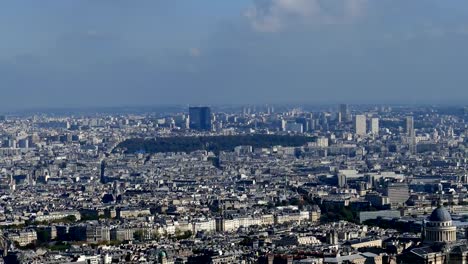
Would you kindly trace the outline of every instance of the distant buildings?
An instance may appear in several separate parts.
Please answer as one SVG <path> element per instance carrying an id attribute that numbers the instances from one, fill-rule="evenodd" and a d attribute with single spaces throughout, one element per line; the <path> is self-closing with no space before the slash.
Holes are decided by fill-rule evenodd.
<path id="1" fill-rule="evenodd" d="M 389 183 L 385 191 L 385 196 L 386 194 L 389 198 L 392 205 L 403 205 L 409 198 L 409 191 L 408 184 L 406 183 Z"/>
<path id="2" fill-rule="evenodd" d="M 303 124 L 295 122 L 290 122 L 286 120 L 282 120 L 282 131 L 298 133 L 303 133 L 304 129 Z"/>
<path id="3" fill-rule="evenodd" d="M 367 130 L 366 127 L 366 116 L 364 115 L 356 115 L 355 122 L 355 131 L 356 135 L 358 135 L 362 136 L 366 135 Z"/>
<path id="4" fill-rule="evenodd" d="M 414 121 L 413 116 L 407 116 L 406 119 L 406 132 L 407 136 L 411 137 L 414 133 Z"/>
<path id="5" fill-rule="evenodd" d="M 35 125 L 39 128 L 46 129 L 69 129 L 70 127 L 70 122 L 66 121 L 50 121 L 46 122 L 40 122 Z"/>
<path id="6" fill-rule="evenodd" d="M 190 107 L 189 110 L 189 125 L 190 129 L 197 130 L 205 131 L 209 131 L 212 129 L 211 110 L 209 107 Z"/>
<path id="7" fill-rule="evenodd" d="M 407 118 L 406 116 L 406 132 L 408 139 L 408 143 L 410 152 L 413 154 L 417 153 L 416 152 L 416 137 L 414 127 L 414 120 L 412 116 L 408 116 Z"/>
<path id="8" fill-rule="evenodd" d="M 347 104 L 341 104 L 339 107 L 339 122 L 346 122 L 350 121 L 350 115 L 349 111 L 348 106 Z"/>
<path id="9" fill-rule="evenodd" d="M 274 114 L 272 108 L 237 108 L 221 107 L 214 113 L 207 107 L 191 107 L 189 111 L 177 108 L 158 113 L 112 114 L 106 113 L 87 116 L 12 116 L 0 124 L 0 222 L 2 228 L 5 257 L 18 257 L 20 263 L 176 263 L 311 263 L 468 263 L 468 251 L 463 232 L 468 225 L 462 218 L 468 211 L 468 183 L 466 155 L 466 117 L 456 109 L 449 115 L 445 109 L 424 112 L 427 107 L 404 107 L 395 111 L 379 110 L 378 106 L 353 106 L 353 120 L 344 104 L 336 117 L 334 107 L 311 107 L 307 109 L 292 109 L 288 106 L 278 106 Z M 401 114 L 410 112 L 421 113 L 417 117 L 418 133 L 416 138 L 413 118 Z M 418 142 L 418 151 L 409 156 L 407 147 L 412 142 Z M 449 205 L 451 210 L 435 209 L 434 202 Z M 359 220 L 361 224 L 350 223 Z"/>
<path id="10" fill-rule="evenodd" d="M 338 187 L 343 188 L 347 185 L 347 180 L 346 175 L 342 174 L 338 174 L 337 179 L 338 177 Z"/>
<path id="11" fill-rule="evenodd" d="M 370 124 L 370 132 L 374 135 L 378 135 L 379 133 L 379 118 L 372 118 Z"/>

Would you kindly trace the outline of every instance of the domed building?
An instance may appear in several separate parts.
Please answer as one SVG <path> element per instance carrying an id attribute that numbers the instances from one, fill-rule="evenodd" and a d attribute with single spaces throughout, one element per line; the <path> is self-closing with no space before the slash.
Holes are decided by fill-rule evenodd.
<path id="1" fill-rule="evenodd" d="M 417 247 L 410 249 L 397 257 L 397 263 L 428 264 L 461 264 L 468 263 L 468 245 L 467 240 L 464 239 L 457 241 L 456 236 L 457 227 L 453 225 L 451 215 L 439 202 L 439 206 L 433 211 L 425 223 L 422 237 L 423 243 Z"/>
<path id="2" fill-rule="evenodd" d="M 450 214 L 443 206 L 439 205 L 431 214 L 426 223 L 424 227 L 424 242 L 429 244 L 438 243 L 450 243 L 456 241 L 456 228 L 457 227 L 453 226 L 452 219 Z"/>

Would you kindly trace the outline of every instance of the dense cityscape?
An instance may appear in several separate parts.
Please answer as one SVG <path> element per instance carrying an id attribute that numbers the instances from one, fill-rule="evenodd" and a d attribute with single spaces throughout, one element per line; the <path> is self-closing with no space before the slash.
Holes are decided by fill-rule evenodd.
<path id="1" fill-rule="evenodd" d="M 468 88 L 468 1 L 432 0 L 78 0 L 3 0 L 0 13 L 0 264 L 424 264 L 468 264 Z"/>
<path id="2" fill-rule="evenodd" d="M 4 263 L 148 263 L 181 264 L 203 263 L 330 264 L 468 263 L 468 106 L 362 105 L 341 104 L 324 106 L 255 105 L 238 106 L 178 106 L 160 110 L 124 111 L 10 113 L 0 116 L 0 247 Z"/>

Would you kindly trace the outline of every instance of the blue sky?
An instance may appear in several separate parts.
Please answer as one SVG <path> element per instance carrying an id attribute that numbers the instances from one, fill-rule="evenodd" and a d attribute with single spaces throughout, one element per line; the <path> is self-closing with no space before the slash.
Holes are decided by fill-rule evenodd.
<path id="1" fill-rule="evenodd" d="M 0 11 L 0 65 L 1 109 L 44 107 L 67 107 L 176 104 L 269 103 L 466 103 L 468 96 L 466 69 L 468 65 L 468 2 L 459 0 L 200 0 L 15 0 L 3 2 Z"/>

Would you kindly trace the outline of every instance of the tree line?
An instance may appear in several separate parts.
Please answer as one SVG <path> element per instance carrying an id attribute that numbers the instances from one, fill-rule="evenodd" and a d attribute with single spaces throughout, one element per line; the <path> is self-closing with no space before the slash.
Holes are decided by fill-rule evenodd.
<path id="1" fill-rule="evenodd" d="M 171 137 L 159 137 L 152 139 L 135 138 L 126 140 L 120 143 L 113 151 L 122 151 L 126 153 L 154 153 L 177 152 L 191 152 L 199 150 L 213 151 L 215 153 L 222 151 L 232 151 L 237 146 L 242 146 L 246 145 L 255 148 L 265 148 L 275 146 L 282 146 L 295 147 L 304 145 L 309 142 L 312 142 L 316 139 L 312 137 L 293 135 L 275 135 L 256 134 L 252 135 L 215 136 Z"/>

